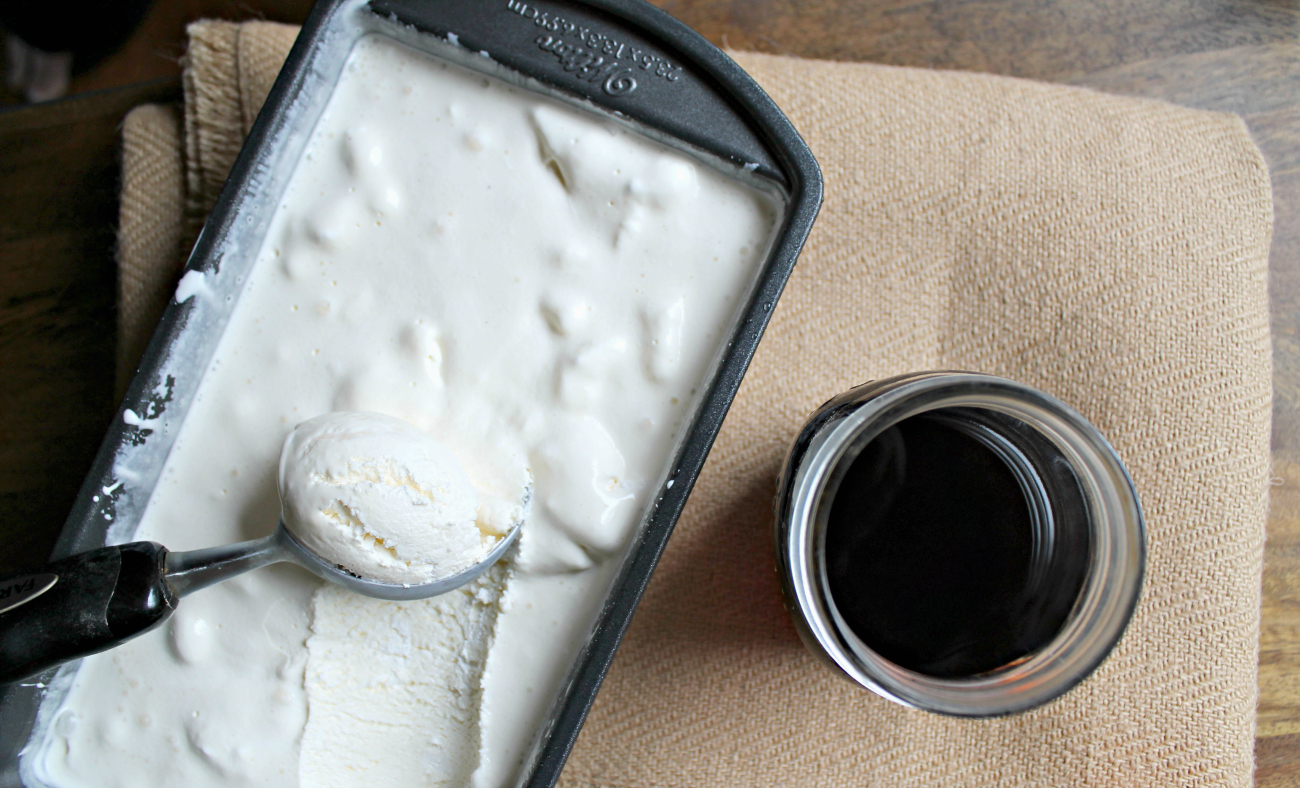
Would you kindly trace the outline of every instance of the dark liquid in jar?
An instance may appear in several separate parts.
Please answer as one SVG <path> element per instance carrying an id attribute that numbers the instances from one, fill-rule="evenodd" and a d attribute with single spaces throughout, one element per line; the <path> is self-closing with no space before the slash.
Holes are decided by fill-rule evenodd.
<path id="1" fill-rule="evenodd" d="M 845 622 L 868 647 L 895 664 L 926 675 L 947 678 L 972 676 L 1004 666 L 1047 645 L 1066 621 L 1080 586 L 1086 554 L 1061 556 L 1044 547 L 1023 487 L 1004 460 L 977 439 L 939 421 L 919 415 L 899 422 L 868 444 L 848 469 L 833 499 L 828 522 L 826 552 L 829 587 L 834 604 Z"/>

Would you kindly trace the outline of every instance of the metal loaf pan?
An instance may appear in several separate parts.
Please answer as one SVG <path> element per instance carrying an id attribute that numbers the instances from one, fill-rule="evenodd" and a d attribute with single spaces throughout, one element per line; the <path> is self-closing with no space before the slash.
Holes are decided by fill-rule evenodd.
<path id="1" fill-rule="evenodd" d="M 547 788 L 555 783 L 631 617 L 709 451 L 820 206 L 823 182 L 815 160 L 791 124 L 759 86 L 723 53 L 670 15 L 638 0 L 320 0 L 306 22 L 234 166 L 229 179 L 189 258 L 187 270 L 203 272 L 212 292 L 169 305 L 78 496 L 52 558 L 130 540 L 256 256 L 276 205 L 356 39 L 377 31 L 438 56 L 611 115 L 672 146 L 733 164 L 737 172 L 781 194 L 785 209 L 767 257 L 694 412 L 664 484 L 649 505 L 596 622 L 520 772 L 519 786 Z M 75 663 L 30 682 L 0 689 L 0 786 L 40 786 L 26 758 L 75 675 Z"/>

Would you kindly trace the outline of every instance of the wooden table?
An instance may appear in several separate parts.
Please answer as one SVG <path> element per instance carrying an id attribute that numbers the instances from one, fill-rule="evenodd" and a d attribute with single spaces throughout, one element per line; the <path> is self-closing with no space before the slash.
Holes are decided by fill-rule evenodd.
<path id="1" fill-rule="evenodd" d="M 1275 373 L 1273 452 L 1275 483 L 1266 554 L 1257 741 L 1257 784 L 1266 787 L 1300 784 L 1300 334 L 1300 216 L 1300 2 L 1296 0 L 838 0 L 657 0 L 660 5 L 720 45 L 798 56 L 989 72 L 1084 86 L 1239 114 L 1245 118 L 1271 169 L 1276 219 L 1271 262 Z M 47 555 L 113 412 L 114 256 L 119 122 L 129 107 L 150 101 L 175 100 L 179 82 L 168 79 L 0 114 L 0 505 L 0 573 L 40 561 Z"/>

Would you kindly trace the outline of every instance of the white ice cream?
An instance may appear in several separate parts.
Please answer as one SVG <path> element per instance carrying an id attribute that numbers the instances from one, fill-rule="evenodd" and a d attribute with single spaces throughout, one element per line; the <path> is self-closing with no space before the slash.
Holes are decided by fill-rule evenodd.
<path id="1" fill-rule="evenodd" d="M 774 200 L 740 179 L 601 116 L 437 60 L 375 35 L 358 42 L 292 176 L 135 536 L 181 551 L 266 535 L 281 510 L 275 478 L 281 445 L 294 425 L 330 411 L 371 411 L 403 419 L 447 445 L 484 502 L 518 501 L 531 483 L 534 499 L 515 554 L 470 585 L 439 598 L 399 604 L 364 598 L 321 583 L 292 564 L 261 569 L 187 597 L 167 626 L 85 661 L 40 750 L 39 772 L 56 786 L 473 786 L 497 788 L 511 783 L 598 611 L 628 541 L 668 479 L 679 440 L 765 256 L 779 212 Z M 222 293 L 224 270 L 204 286 Z"/>
<path id="2" fill-rule="evenodd" d="M 279 466 L 279 488 L 284 525 L 307 549 L 363 578 L 398 584 L 424 584 L 449 577 L 475 565 L 510 527 L 512 521 L 494 517 L 490 508 L 480 524 L 478 495 L 464 468 L 449 449 L 411 424 L 389 416 L 366 412 L 331 412 L 298 424 L 284 443 Z"/>

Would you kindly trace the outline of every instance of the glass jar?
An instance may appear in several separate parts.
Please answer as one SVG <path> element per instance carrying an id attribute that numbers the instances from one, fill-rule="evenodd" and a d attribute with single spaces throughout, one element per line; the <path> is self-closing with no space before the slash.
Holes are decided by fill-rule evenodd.
<path id="1" fill-rule="evenodd" d="M 1089 422 L 1055 397 L 1001 377 L 963 372 L 925 372 L 868 383 L 833 398 L 812 415 L 792 445 L 780 476 L 776 501 L 777 562 L 787 606 L 807 647 L 839 673 L 890 700 L 925 710 L 956 716 L 987 717 L 1020 712 L 1049 702 L 1084 680 L 1110 653 L 1134 612 L 1145 567 L 1145 531 L 1135 487 L 1113 448 Z"/>

